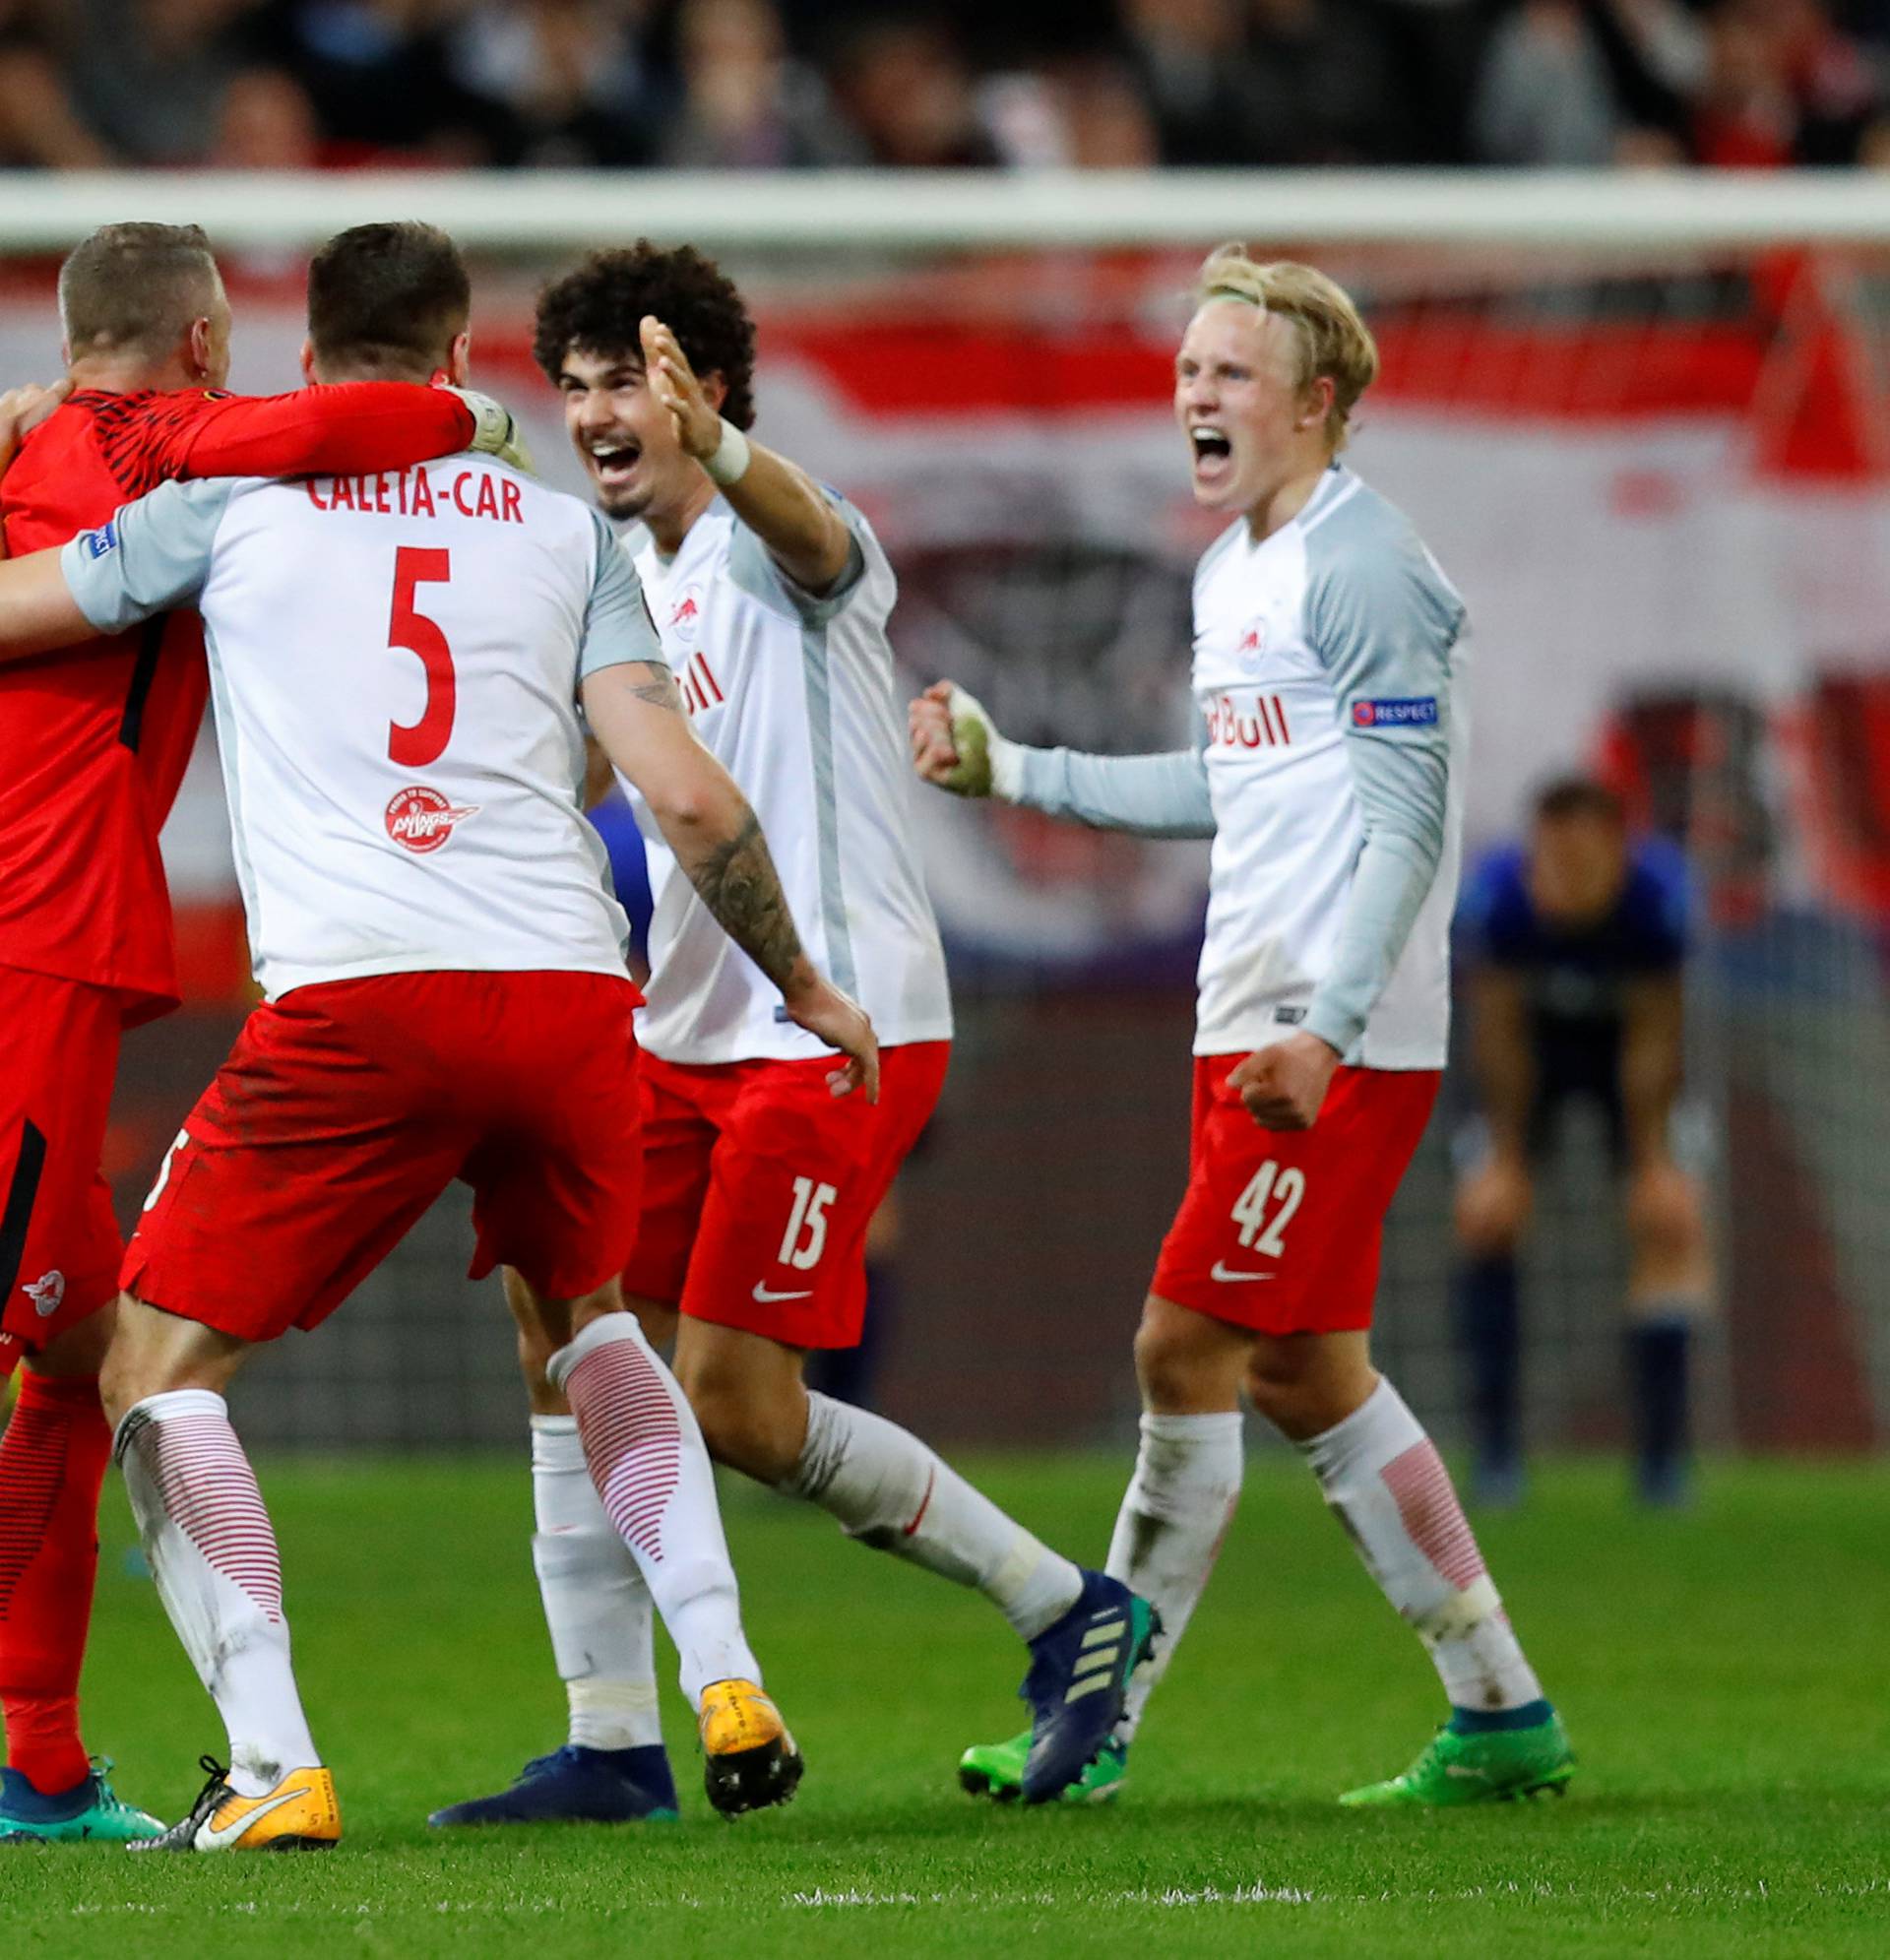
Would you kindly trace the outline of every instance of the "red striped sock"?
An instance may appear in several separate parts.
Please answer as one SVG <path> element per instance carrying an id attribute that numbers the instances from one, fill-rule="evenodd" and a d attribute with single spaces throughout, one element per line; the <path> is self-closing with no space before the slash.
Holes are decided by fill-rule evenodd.
<path id="1" fill-rule="evenodd" d="M 0 1685 L 10 1765 L 44 1795 L 70 1790 L 89 1774 L 89 1760 L 78 1725 L 78 1689 L 89 1629 L 97 1564 L 96 1508 L 112 1441 L 94 1378 L 55 1378 L 23 1371 L 17 1407 L 0 1445 Z"/>
<path id="2" fill-rule="evenodd" d="M 631 1551 L 652 1599 L 680 1654 L 684 1689 L 694 1704 L 713 1680 L 761 1677 L 740 1626 L 738 1590 L 723 1533 L 712 1469 L 698 1424 L 676 1381 L 648 1344 L 633 1316 L 620 1310 L 596 1318 L 551 1359 L 550 1377 L 568 1396 L 590 1474 L 604 1511 Z"/>

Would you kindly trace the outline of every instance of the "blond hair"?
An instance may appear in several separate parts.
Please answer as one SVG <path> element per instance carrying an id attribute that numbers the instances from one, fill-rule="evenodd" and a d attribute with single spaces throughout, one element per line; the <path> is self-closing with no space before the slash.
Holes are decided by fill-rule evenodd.
<path id="1" fill-rule="evenodd" d="M 1292 261 L 1256 262 L 1238 241 L 1219 246 L 1204 262 L 1194 290 L 1197 305 L 1223 297 L 1240 300 L 1290 320 L 1295 327 L 1300 359 L 1297 384 L 1302 390 L 1319 378 L 1330 378 L 1335 391 L 1326 421 L 1327 438 L 1335 455 L 1347 441 L 1351 413 L 1379 371 L 1377 345 L 1350 296 L 1331 278 L 1311 267 Z"/>

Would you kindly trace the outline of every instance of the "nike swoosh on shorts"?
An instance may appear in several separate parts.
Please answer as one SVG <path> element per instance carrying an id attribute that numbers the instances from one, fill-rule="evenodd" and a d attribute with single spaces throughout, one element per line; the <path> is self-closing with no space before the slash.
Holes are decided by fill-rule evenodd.
<path id="1" fill-rule="evenodd" d="M 753 1289 L 752 1297 L 756 1303 L 766 1303 L 810 1297 L 813 1290 L 778 1292 L 767 1289 L 763 1283 L 756 1283 Z"/>
<path id="2" fill-rule="evenodd" d="M 1211 1277 L 1217 1282 L 1236 1282 L 1269 1281 L 1277 1276 L 1272 1272 L 1240 1272 L 1228 1269 L 1218 1260 L 1212 1270 Z"/>

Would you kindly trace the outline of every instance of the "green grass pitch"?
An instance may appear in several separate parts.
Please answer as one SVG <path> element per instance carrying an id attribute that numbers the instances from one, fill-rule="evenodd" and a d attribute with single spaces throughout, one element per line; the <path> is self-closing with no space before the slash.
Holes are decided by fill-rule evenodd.
<path id="1" fill-rule="evenodd" d="M 686 1803 L 680 1826 L 430 1835 L 428 1808 L 497 1785 L 563 1732 L 527 1557 L 530 1491 L 523 1464 L 263 1465 L 282 1539 L 303 1688 L 342 1795 L 348 1839 L 332 1856 L 149 1861 L 86 1847 L 0 1851 L 0 1952 L 18 1954 L 670 1955 L 1271 1952 L 1298 1955 L 1890 1954 L 1890 1730 L 1883 1656 L 1890 1612 L 1889 1476 L 1878 1470 L 1774 1466 L 1718 1470 L 1695 1516 L 1644 1518 L 1623 1505 L 1618 1473 L 1599 1464 L 1544 1472 L 1532 1510 L 1483 1527 L 1488 1559 L 1583 1760 L 1567 1800 L 1446 1815 L 1350 1815 L 1330 1802 L 1340 1787 L 1402 1767 L 1440 1714 L 1435 1679 L 1292 1464 L 1257 1461 L 1217 1579 L 1139 1744 L 1130 1791 L 1114 1811 L 994 1811 L 960 1795 L 951 1772 L 959 1747 L 1013 1729 L 1022 1652 L 982 1603 L 845 1541 L 822 1517 L 730 1483 L 725 1503 L 756 1643 L 810 1763 L 800 1799 L 788 1810 L 726 1825 L 706 1812 L 679 1695 L 670 1734 Z M 129 1575 L 123 1495 L 111 1487 L 89 1704 L 93 1743 L 117 1755 L 120 1790 L 169 1816 L 196 1793 L 196 1756 L 221 1736 L 144 1581 Z M 994 1493 L 1051 1538 L 1096 1555 L 1105 1542 L 1125 1463 L 1067 1458 L 976 1465 Z"/>

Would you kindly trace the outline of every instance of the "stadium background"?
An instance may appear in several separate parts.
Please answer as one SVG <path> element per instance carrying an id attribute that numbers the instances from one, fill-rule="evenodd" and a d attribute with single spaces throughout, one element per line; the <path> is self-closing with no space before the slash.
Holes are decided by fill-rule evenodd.
<path id="1" fill-rule="evenodd" d="M 1890 1230 L 1876 1117 L 1890 1062 L 1882 1011 L 1882 921 L 1890 894 L 1889 520 L 1879 264 L 1854 245 L 1624 244 L 1642 188 L 1589 193 L 1551 251 L 1499 202 L 1519 188 L 1547 224 L 1553 181 L 1457 191 L 1457 237 L 1424 234 L 1421 200 L 1395 239 L 1366 179 L 1324 179 L 1331 235 L 1303 217 L 1279 243 L 1345 279 L 1364 301 L 1386 356 L 1352 460 L 1416 517 L 1470 601 L 1475 626 L 1472 849 L 1512 833 L 1531 786 L 1552 771 L 1593 765 L 1691 851 L 1702 892 L 1700 950 L 1691 970 L 1693 1087 L 1705 1114 L 1725 1283 L 1705 1414 L 1709 1443 L 1754 1450 L 1871 1446 L 1890 1386 Z M 638 182 L 630 212 L 598 234 L 596 183 L 579 218 L 514 179 L 479 232 L 475 367 L 528 420 L 545 474 L 576 486 L 551 393 L 529 361 L 531 293 L 579 236 L 697 236 L 715 210 L 761 319 L 760 431 L 867 509 L 903 578 L 895 640 L 912 687 L 948 672 L 975 687 L 1019 737 L 1126 751 L 1184 738 L 1188 570 L 1213 529 L 1192 510 L 1165 397 L 1190 269 L 1232 213 L 1226 183 L 1207 214 L 1173 202 L 1174 244 L 1018 248 L 991 190 L 956 178 L 959 240 L 893 255 L 845 245 L 847 210 L 887 225 L 885 184 L 844 178 L 778 221 L 733 221 L 724 183 L 680 177 Z M 1127 1348 L 1154 1250 L 1183 1180 L 1191 968 L 1204 889 L 1201 851 L 1064 832 L 1023 814 L 962 807 L 914 788 L 930 874 L 951 944 L 962 1040 L 933 1142 L 903 1182 L 902 1303 L 879 1384 L 883 1406 L 957 1443 L 1090 1443 L 1127 1434 L 1136 1405 Z M 501 1302 L 463 1279 L 471 1233 L 456 1193 L 315 1341 L 288 1340 L 236 1391 L 246 1431 L 268 1445 L 516 1444 L 522 1417 Z M 219 786 L 209 736 L 165 841 L 187 962 L 187 1012 L 131 1038 L 110 1150 L 128 1214 L 249 997 Z M 1573 1137 L 1530 1257 L 1532 1419 L 1540 1441 L 1602 1446 L 1616 1441 L 1618 1233 L 1597 1135 Z M 229 211 L 239 388 L 290 386 L 300 332 L 293 247 L 354 215 L 316 183 L 182 180 L 138 196 Z M 1399 1202 L 1380 1311 L 1386 1363 L 1442 1434 L 1456 1426 L 1447 1303 L 1448 1114 L 1441 1114 Z M 58 363 L 48 263 L 18 256 L 0 288 L 0 375 L 49 375 Z M 1108 230 L 1097 185 L 1064 201 L 1078 234 Z M 1254 186 L 1247 233 L 1262 250 L 1279 183 Z M 1362 190 L 1350 220 L 1330 199 L 1344 182 Z M 1461 241 L 1481 197 L 1485 237 Z M 391 209 L 439 194 L 416 183 Z"/>

